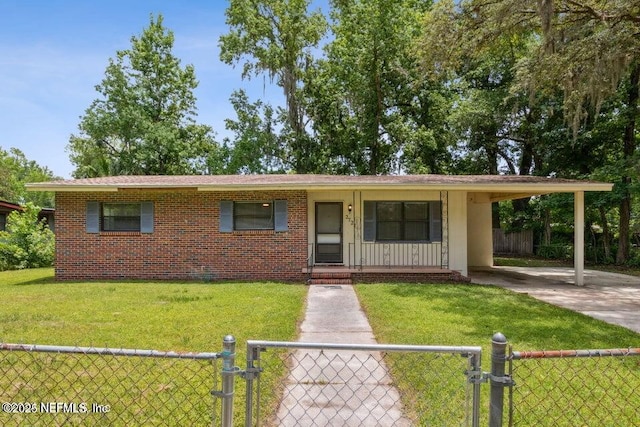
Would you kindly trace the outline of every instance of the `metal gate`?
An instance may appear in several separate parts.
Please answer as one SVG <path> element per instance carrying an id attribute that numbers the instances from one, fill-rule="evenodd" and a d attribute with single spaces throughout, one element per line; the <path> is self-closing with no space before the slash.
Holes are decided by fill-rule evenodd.
<path id="1" fill-rule="evenodd" d="M 296 425 L 315 426 L 337 425 L 346 426 L 376 425 L 395 426 L 426 425 L 450 425 L 479 426 L 479 386 L 481 355 L 481 347 L 452 347 L 430 346 L 329 344 L 290 342 L 247 341 L 246 394 L 246 413 L 245 426 L 264 425 L 292 426 Z"/>

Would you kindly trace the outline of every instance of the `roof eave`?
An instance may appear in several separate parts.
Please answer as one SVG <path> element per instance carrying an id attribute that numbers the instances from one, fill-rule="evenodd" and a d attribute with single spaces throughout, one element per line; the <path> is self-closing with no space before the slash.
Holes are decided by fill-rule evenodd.
<path id="1" fill-rule="evenodd" d="M 264 183 L 236 184 L 186 185 L 182 183 L 173 185 L 161 184 L 80 184 L 34 183 L 26 185 L 28 191 L 81 192 L 114 192 L 128 190 L 165 190 L 170 191 L 191 189 L 204 192 L 223 191 L 266 191 L 289 190 L 326 191 L 344 190 L 348 191 L 371 190 L 425 190 L 438 191 L 443 190 L 494 193 L 498 198 L 502 194 L 522 194 L 522 197 L 551 193 L 564 193 L 580 191 L 611 191 L 614 184 L 593 182 L 580 182 L 511 183 L 357 183 Z"/>
<path id="2" fill-rule="evenodd" d="M 39 191 L 62 192 L 116 192 L 119 190 L 118 186 L 106 185 L 72 185 L 66 184 L 44 183 L 31 183 L 25 185 L 27 191 Z"/>

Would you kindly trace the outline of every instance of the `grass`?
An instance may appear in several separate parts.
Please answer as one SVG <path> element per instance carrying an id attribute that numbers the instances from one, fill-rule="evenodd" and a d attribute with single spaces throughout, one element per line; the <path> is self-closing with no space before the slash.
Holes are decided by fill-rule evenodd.
<path id="1" fill-rule="evenodd" d="M 236 337 L 236 365 L 244 367 L 246 340 L 253 339 L 291 341 L 297 338 L 297 326 L 302 319 L 307 287 L 274 283 L 230 283 L 102 282 L 55 282 L 52 269 L 29 270 L 0 272 L 0 291 L 2 306 L 0 313 L 0 342 L 70 346 L 151 349 L 165 351 L 222 352 L 222 338 L 229 333 Z M 87 377 L 100 377 L 100 370 L 106 369 L 102 360 L 92 368 L 77 374 L 74 366 L 79 363 L 76 358 L 61 362 L 61 356 L 43 356 L 34 363 L 43 369 L 49 365 L 54 371 L 67 370 L 76 375 L 77 381 L 72 384 L 84 382 Z M 142 373 L 119 359 L 117 372 L 112 374 L 118 383 L 109 385 L 121 389 L 146 381 L 146 376 L 154 372 L 148 365 L 141 365 Z M 40 401 L 47 396 L 36 399 L 38 390 L 28 390 L 23 387 L 18 391 L 28 394 L 9 395 L 15 391 L 10 375 L 16 372 L 4 370 L 0 363 L 0 370 L 7 383 L 0 381 L 0 401 L 30 400 Z M 180 387 L 166 379 L 159 379 L 150 386 L 154 390 L 167 388 L 166 393 L 175 393 Z M 109 424 L 135 424 L 140 414 L 132 414 L 132 418 L 109 420 Z M 213 386 L 210 381 L 203 384 L 204 390 L 192 390 L 208 396 Z M 244 381 L 236 381 L 236 395 L 244 396 Z M 242 399 L 236 399 L 236 417 L 243 415 Z M 18 353 L 10 355 L 12 362 L 3 366 L 17 366 Z M 7 414 L 0 414 L 0 424 L 5 424 Z M 106 403 L 110 400 L 98 401 L 93 403 Z M 161 371 L 158 377 L 167 377 Z M 182 377 L 178 371 L 174 377 Z M 145 419 L 153 424 L 153 419 Z"/>
<path id="2" fill-rule="evenodd" d="M 502 332 L 514 346 L 520 349 L 598 348 L 638 346 L 640 335 L 625 328 L 608 324 L 578 313 L 536 300 L 526 295 L 514 293 L 498 287 L 471 285 L 442 285 L 385 284 L 381 285 L 357 285 L 358 295 L 379 341 L 387 343 L 410 344 L 459 345 L 480 345 L 488 351 L 492 335 L 497 332 Z"/>
<path id="3" fill-rule="evenodd" d="M 71 283 L 54 281 L 52 269 L 0 272 L 0 341 L 8 342 L 149 349 L 200 352 L 220 352 L 224 335 L 234 334 L 238 343 L 236 365 L 243 367 L 246 339 L 289 341 L 296 340 L 297 326 L 303 315 L 307 287 L 272 283 L 229 283 L 81 282 Z M 615 326 L 496 287 L 472 285 L 444 285 L 380 284 L 356 286 L 358 295 L 379 343 L 442 345 L 481 345 L 484 351 L 483 370 L 489 371 L 491 337 L 496 332 L 504 333 L 516 350 L 640 347 L 640 336 L 624 328 Z M 25 385 L 16 384 L 10 377 L 17 355 L 12 355 L 8 362 L 0 365 L 0 401 L 15 401 L 9 393 Z M 277 384 L 285 374 L 283 362 L 281 371 L 262 376 L 261 393 L 266 406 L 275 407 Z M 174 366 L 168 366 L 152 386 L 156 394 L 166 393 L 173 398 L 176 390 L 181 389 L 173 373 Z M 132 367 L 127 367 L 116 378 L 120 387 L 132 387 L 151 371 L 139 373 Z M 404 370 L 409 383 L 402 385 L 402 376 L 393 371 L 401 390 L 420 390 L 424 385 L 410 366 Z M 631 363 L 622 373 L 628 387 L 640 390 L 640 365 Z M 243 415 L 244 381 L 236 380 L 236 420 L 240 426 Z M 538 370 L 530 376 L 541 386 L 560 384 L 562 379 Z M 59 377 L 63 362 L 56 356 L 47 356 L 36 363 L 38 369 L 51 366 Z M 66 388 L 74 388 L 76 383 L 92 383 L 95 376 L 100 377 L 101 365 L 95 365 Z M 204 381 L 202 388 L 193 392 L 208 394 L 212 387 Z M 109 424 L 131 425 L 131 419 L 126 418 Z M 599 420 L 587 420 L 586 425 L 607 425 Z M 482 408 L 486 408 L 487 387 L 483 385 L 484 401 Z M 7 414 L 0 414 L 0 425 L 5 423 Z M 19 395 L 24 400 L 39 395 Z M 602 379 L 587 378 L 587 384 Z M 107 403 L 106 397 L 93 403 Z M 563 400 L 569 414 L 569 405 Z"/>
<path id="4" fill-rule="evenodd" d="M 573 260 L 558 260 L 532 256 L 496 256 L 494 259 L 494 265 L 499 266 L 526 267 L 573 267 Z M 640 276 L 640 268 L 623 265 L 607 264 L 598 264 L 588 263 L 584 266 L 589 269 L 631 275 L 636 276 Z"/>
<path id="5" fill-rule="evenodd" d="M 622 327 L 611 325 L 578 313 L 538 301 L 530 297 L 492 286 L 462 285 L 375 284 L 357 286 L 357 293 L 379 343 L 455 346 L 462 345 L 483 346 L 483 371 L 490 371 L 491 338 L 495 332 L 503 332 L 515 350 L 598 349 L 640 347 L 640 335 Z M 582 392 L 589 393 L 594 389 L 601 391 L 602 387 L 614 390 L 611 406 L 616 408 L 615 393 L 619 389 L 636 390 L 640 388 L 640 360 L 625 362 L 605 371 L 593 367 L 584 369 L 574 376 L 574 371 L 560 370 L 553 374 L 542 365 L 531 375 L 527 375 L 522 386 L 534 390 L 550 390 L 559 389 L 570 380 L 578 382 L 568 392 L 575 393 L 559 397 L 550 393 L 544 396 L 546 406 L 556 402 L 564 402 L 552 413 L 574 415 L 571 404 L 574 397 L 576 405 L 580 405 Z M 403 384 L 404 372 L 395 372 L 391 369 L 400 390 L 421 390 L 420 379 L 413 378 L 411 384 Z M 534 408 L 518 420 L 518 425 L 538 425 L 530 419 L 539 408 Z M 616 425 L 615 419 L 608 423 L 599 418 L 588 418 L 584 425 Z M 629 399 L 626 407 L 637 408 L 640 404 L 640 396 L 636 391 Z M 608 407 L 606 398 L 583 398 L 600 408 Z M 483 409 L 487 407 L 488 387 L 483 387 Z M 575 418 L 564 424 L 560 421 L 556 425 L 571 425 Z M 554 364 L 571 363 L 568 359 Z M 404 403 L 410 405 L 412 399 L 405 399 Z M 605 383 L 600 375 L 604 373 L 607 378 Z M 541 414 L 543 421 L 549 414 Z M 440 390 L 446 395 L 448 390 Z"/>
<path id="6" fill-rule="evenodd" d="M 572 267 L 573 265 L 571 261 L 565 260 L 556 260 L 531 256 L 496 256 L 494 259 L 494 265 L 499 266 L 529 267 Z"/>
<path id="7" fill-rule="evenodd" d="M 150 349 L 209 352 L 221 351 L 222 339 L 226 334 L 234 334 L 239 345 L 248 339 L 282 340 L 295 339 L 298 322 L 302 319 L 306 287 L 269 283 L 224 283 L 220 284 L 149 282 L 55 282 L 51 268 L 0 272 L 0 290 L 2 297 L 2 310 L 0 314 L 0 340 L 6 342 Z"/>

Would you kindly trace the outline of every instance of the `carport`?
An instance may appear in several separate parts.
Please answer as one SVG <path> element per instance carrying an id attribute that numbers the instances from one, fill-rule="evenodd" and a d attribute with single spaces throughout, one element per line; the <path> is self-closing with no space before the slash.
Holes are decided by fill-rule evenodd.
<path id="1" fill-rule="evenodd" d="M 557 181 L 549 186 L 540 185 L 536 188 L 524 185 L 520 188 L 514 186 L 506 191 L 497 192 L 493 189 L 488 188 L 482 192 L 469 193 L 468 200 L 467 226 L 468 242 L 468 263 L 470 270 L 476 267 L 485 267 L 493 265 L 493 248 L 491 230 L 491 203 L 508 200 L 512 200 L 554 193 L 574 193 L 574 256 L 573 283 L 578 286 L 584 286 L 584 255 L 585 237 L 584 233 L 585 223 L 584 216 L 585 202 L 584 191 L 611 191 L 614 184 L 606 183 L 561 181 L 559 186 Z M 485 208 L 478 208 L 483 204 Z"/>

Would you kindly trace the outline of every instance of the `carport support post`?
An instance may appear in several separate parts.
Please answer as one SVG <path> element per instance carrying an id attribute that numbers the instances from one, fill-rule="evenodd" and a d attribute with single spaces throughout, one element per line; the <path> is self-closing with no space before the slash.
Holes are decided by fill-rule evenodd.
<path id="1" fill-rule="evenodd" d="M 580 286 L 584 286 L 584 203 L 584 191 L 576 191 L 574 194 L 574 263 L 575 285 Z"/>

